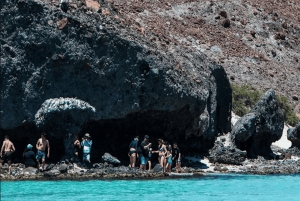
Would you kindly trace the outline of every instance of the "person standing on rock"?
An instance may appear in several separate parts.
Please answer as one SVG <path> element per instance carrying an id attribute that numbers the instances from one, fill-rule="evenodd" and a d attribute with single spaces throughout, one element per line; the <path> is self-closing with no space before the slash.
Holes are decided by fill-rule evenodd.
<path id="1" fill-rule="evenodd" d="M 7 160 L 8 166 L 8 174 L 12 173 L 11 172 L 11 154 L 16 151 L 15 150 L 14 144 L 10 141 L 8 136 L 6 135 L 4 138 L 3 144 L 1 148 L 0 157 L 0 173 L 2 170 L 2 163 L 6 160 Z"/>
<path id="2" fill-rule="evenodd" d="M 149 137 L 150 136 L 146 135 L 145 134 L 144 139 L 141 143 L 141 154 L 140 159 L 141 163 L 140 165 L 140 169 L 145 170 L 146 170 L 146 166 L 148 162 L 149 158 L 148 157 L 149 152 L 148 150 L 150 149 L 148 149 L 151 145 L 151 143 L 149 143 Z"/>
<path id="3" fill-rule="evenodd" d="M 81 148 L 81 144 L 79 140 L 79 136 L 77 134 L 75 137 L 74 146 L 75 150 L 75 154 L 77 157 L 78 158 L 79 157 L 79 153 Z"/>
<path id="4" fill-rule="evenodd" d="M 84 136 L 82 143 L 81 141 L 81 145 L 83 148 L 83 162 L 88 162 L 89 164 L 91 163 L 90 158 L 92 144 L 91 135 L 90 137 L 89 133 L 86 133 Z"/>
<path id="5" fill-rule="evenodd" d="M 139 136 L 136 136 L 133 141 L 132 140 L 129 146 L 130 151 L 129 149 L 130 164 L 131 165 L 129 166 L 134 168 L 136 163 L 136 161 L 139 156 L 137 150 L 138 152 L 138 146 Z"/>
<path id="6" fill-rule="evenodd" d="M 29 167 L 29 166 L 33 167 L 37 167 L 37 161 L 35 155 L 36 154 L 32 151 L 32 147 L 34 147 L 30 144 L 28 144 L 23 154 L 24 161 L 25 167 Z"/>
<path id="7" fill-rule="evenodd" d="M 173 146 L 174 150 L 173 151 L 174 155 L 173 153 L 173 158 L 172 158 L 176 165 L 176 171 L 177 173 L 182 172 L 181 163 L 181 153 L 179 148 L 176 142 L 175 144 L 174 142 Z"/>
<path id="8" fill-rule="evenodd" d="M 37 141 L 36 145 L 37 151 L 36 157 L 38 164 L 38 168 L 40 168 L 40 160 L 42 160 L 42 171 L 44 171 L 45 162 L 46 154 L 46 149 L 48 149 L 47 152 L 47 158 L 51 157 L 50 156 L 50 146 L 49 141 L 45 138 L 47 137 L 46 133 L 42 133 L 41 136 L 41 138 Z"/>

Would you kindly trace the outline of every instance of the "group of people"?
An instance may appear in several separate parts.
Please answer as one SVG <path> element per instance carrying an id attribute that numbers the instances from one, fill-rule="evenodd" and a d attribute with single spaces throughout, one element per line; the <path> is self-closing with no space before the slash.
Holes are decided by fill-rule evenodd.
<path id="1" fill-rule="evenodd" d="M 36 144 L 37 151 L 36 155 L 32 150 L 33 145 L 29 144 L 28 144 L 23 154 L 25 166 L 36 166 L 40 167 L 40 159 L 42 162 L 42 170 L 44 170 L 45 161 L 46 155 L 46 149 L 47 151 L 47 156 L 49 159 L 50 155 L 50 146 L 49 142 L 46 138 L 46 134 L 42 132 L 40 140 L 39 138 Z M 12 153 L 16 151 L 14 144 L 9 140 L 9 136 L 7 135 L 6 135 L 3 142 L 0 153 L 0 171 L 2 171 L 2 165 L 5 160 L 7 161 L 8 165 L 8 172 L 10 175 L 11 171 L 11 157 Z"/>
<path id="2" fill-rule="evenodd" d="M 45 159 L 50 157 L 50 144 L 47 138 L 47 137 L 46 133 L 42 133 L 36 144 L 37 153 L 36 153 L 32 150 L 33 146 L 30 144 L 27 145 L 25 151 L 24 149 L 23 155 L 24 163 L 26 167 L 30 166 L 32 167 L 36 167 L 42 171 L 44 171 L 45 167 Z M 2 170 L 2 165 L 4 161 L 7 161 L 8 167 L 8 172 L 10 175 L 11 171 L 11 157 L 12 153 L 16 151 L 14 144 L 9 140 L 9 135 L 5 135 L 3 143 L 1 148 L 0 157 L 0 173 Z M 87 133 L 86 133 L 82 139 L 82 140 L 81 144 L 79 141 L 78 136 L 74 143 L 75 153 L 76 156 L 80 155 L 79 154 L 80 149 L 83 148 L 83 161 L 85 161 L 89 163 L 91 163 L 90 159 L 90 155 L 92 144 L 91 136 Z"/>
<path id="3" fill-rule="evenodd" d="M 145 135 L 143 140 L 139 145 L 139 136 L 136 136 L 129 146 L 129 151 L 128 155 L 130 159 L 130 167 L 136 167 L 137 160 L 139 159 L 140 163 L 140 169 L 145 170 L 148 164 L 148 170 L 151 170 L 151 158 L 153 153 L 158 153 L 158 162 L 163 168 L 163 172 L 171 172 L 173 161 L 175 165 L 177 173 L 182 171 L 181 166 L 181 153 L 177 143 L 173 143 L 173 146 L 167 142 L 162 139 L 158 139 L 158 146 L 157 150 L 152 150 L 152 143 L 149 142 L 149 136 Z M 24 162 L 26 167 L 29 166 L 36 167 L 42 171 L 44 171 L 45 165 L 45 159 L 50 157 L 50 144 L 47 138 L 46 133 L 42 133 L 36 144 L 37 154 L 32 150 L 33 146 L 29 143 L 23 153 Z M 75 156 L 79 157 L 80 150 L 82 149 L 82 158 L 83 162 L 88 162 L 86 163 L 91 164 L 90 156 L 91 152 L 92 144 L 91 136 L 87 132 L 80 143 L 79 136 L 76 136 L 73 144 L 75 151 Z M 2 163 L 6 160 L 8 164 L 8 173 L 11 173 L 11 157 L 12 153 L 16 151 L 14 144 L 10 141 L 8 136 L 6 135 L 3 142 L 1 149 L 0 156 L 0 172 L 2 169 Z"/>
<path id="4" fill-rule="evenodd" d="M 128 155 L 130 159 L 130 167 L 136 167 L 136 163 L 139 158 L 140 162 L 140 169 L 146 170 L 147 164 L 148 166 L 148 170 L 151 170 L 151 158 L 153 153 L 157 153 L 158 155 L 158 162 L 161 166 L 162 167 L 164 172 L 170 173 L 171 171 L 172 165 L 174 160 L 175 168 L 177 173 L 182 172 L 181 163 L 181 153 L 177 143 L 173 143 L 173 146 L 167 142 L 166 142 L 162 139 L 158 139 L 158 149 L 153 151 L 152 147 L 152 143 L 149 142 L 149 136 L 145 135 L 143 140 L 139 145 L 139 136 L 136 136 L 131 142 L 129 146 L 129 151 Z"/>

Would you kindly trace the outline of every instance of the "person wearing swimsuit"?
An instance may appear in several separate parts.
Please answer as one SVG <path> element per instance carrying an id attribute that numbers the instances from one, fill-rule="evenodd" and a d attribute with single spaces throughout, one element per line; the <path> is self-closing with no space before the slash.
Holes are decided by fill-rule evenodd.
<path id="1" fill-rule="evenodd" d="M 129 152 L 130 164 L 129 166 L 134 168 L 136 164 L 136 161 L 139 156 L 137 152 L 138 148 L 138 146 L 139 136 L 136 136 L 133 141 L 132 140 L 129 146 Z"/>
<path id="2" fill-rule="evenodd" d="M 75 154 L 77 157 L 78 158 L 81 147 L 81 144 L 79 140 L 79 136 L 77 135 L 76 135 L 74 143 L 75 153 Z"/>
<path id="3" fill-rule="evenodd" d="M 162 168 L 163 166 L 163 171 L 165 171 L 164 158 L 165 160 L 165 154 L 167 150 L 166 149 L 166 145 L 165 147 L 164 142 L 161 138 L 159 139 L 158 140 L 158 150 L 156 151 L 152 151 L 152 153 L 158 153 L 158 161 L 161 166 Z"/>
<path id="4" fill-rule="evenodd" d="M 46 133 L 42 133 L 41 136 L 41 138 L 37 141 L 36 145 L 37 151 L 36 157 L 38 164 L 38 168 L 40 168 L 40 158 L 42 161 L 42 171 L 44 171 L 45 160 L 46 156 L 46 148 L 48 148 L 47 158 L 51 157 L 50 156 L 50 146 L 49 142 L 46 138 Z"/>
<path id="5" fill-rule="evenodd" d="M 167 162 L 166 167 L 166 172 L 171 173 L 172 159 L 172 154 L 170 149 L 167 150 L 166 158 Z"/>
<path id="6" fill-rule="evenodd" d="M 2 170 L 2 164 L 6 159 L 9 167 L 8 170 L 8 174 L 12 173 L 11 172 L 11 154 L 16 151 L 15 150 L 14 144 L 10 141 L 8 136 L 6 135 L 4 138 L 3 144 L 1 148 L 0 157 L 0 173 Z"/>

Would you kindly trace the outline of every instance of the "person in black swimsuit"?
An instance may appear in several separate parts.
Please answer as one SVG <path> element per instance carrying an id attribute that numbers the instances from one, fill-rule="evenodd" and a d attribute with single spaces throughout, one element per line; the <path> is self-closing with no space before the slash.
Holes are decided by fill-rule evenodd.
<path id="1" fill-rule="evenodd" d="M 79 140 L 79 136 L 77 134 L 75 137 L 74 146 L 75 150 L 75 154 L 78 158 L 80 152 L 81 146 L 81 144 Z"/>
<path id="2" fill-rule="evenodd" d="M 133 141 L 132 140 L 129 146 L 129 153 L 130 163 L 130 167 L 135 167 L 136 161 L 139 156 L 137 150 L 138 152 L 138 146 L 139 136 L 136 136 Z"/>

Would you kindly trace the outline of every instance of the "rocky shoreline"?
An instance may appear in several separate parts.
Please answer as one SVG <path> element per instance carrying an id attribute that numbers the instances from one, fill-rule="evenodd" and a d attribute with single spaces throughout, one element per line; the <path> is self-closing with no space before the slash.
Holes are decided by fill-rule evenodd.
<path id="1" fill-rule="evenodd" d="M 271 175 L 278 174 L 276 175 L 299 174 L 300 172 L 300 157 L 292 156 L 291 159 L 273 160 L 265 160 L 264 158 L 252 159 L 247 159 L 240 165 L 235 165 L 216 163 L 209 163 L 207 157 L 198 162 L 193 162 L 193 165 L 189 167 L 183 167 L 184 173 L 180 175 L 174 174 L 163 173 L 162 168 L 157 164 L 152 170 L 148 171 L 141 170 L 138 168 L 132 168 L 125 166 L 121 166 L 115 167 L 111 164 L 105 163 L 97 163 L 93 164 L 93 167 L 89 168 L 79 163 L 64 162 L 46 165 L 46 168 L 44 172 L 40 171 L 36 168 L 30 167 L 26 168 L 24 164 L 21 163 L 17 164 L 12 164 L 12 173 L 7 175 L 7 163 L 3 167 L 0 176 L 2 181 L 38 180 L 42 181 L 49 180 L 82 180 L 121 179 L 160 179 L 184 177 L 201 177 L 213 174 L 242 174 L 265 175 Z"/>

